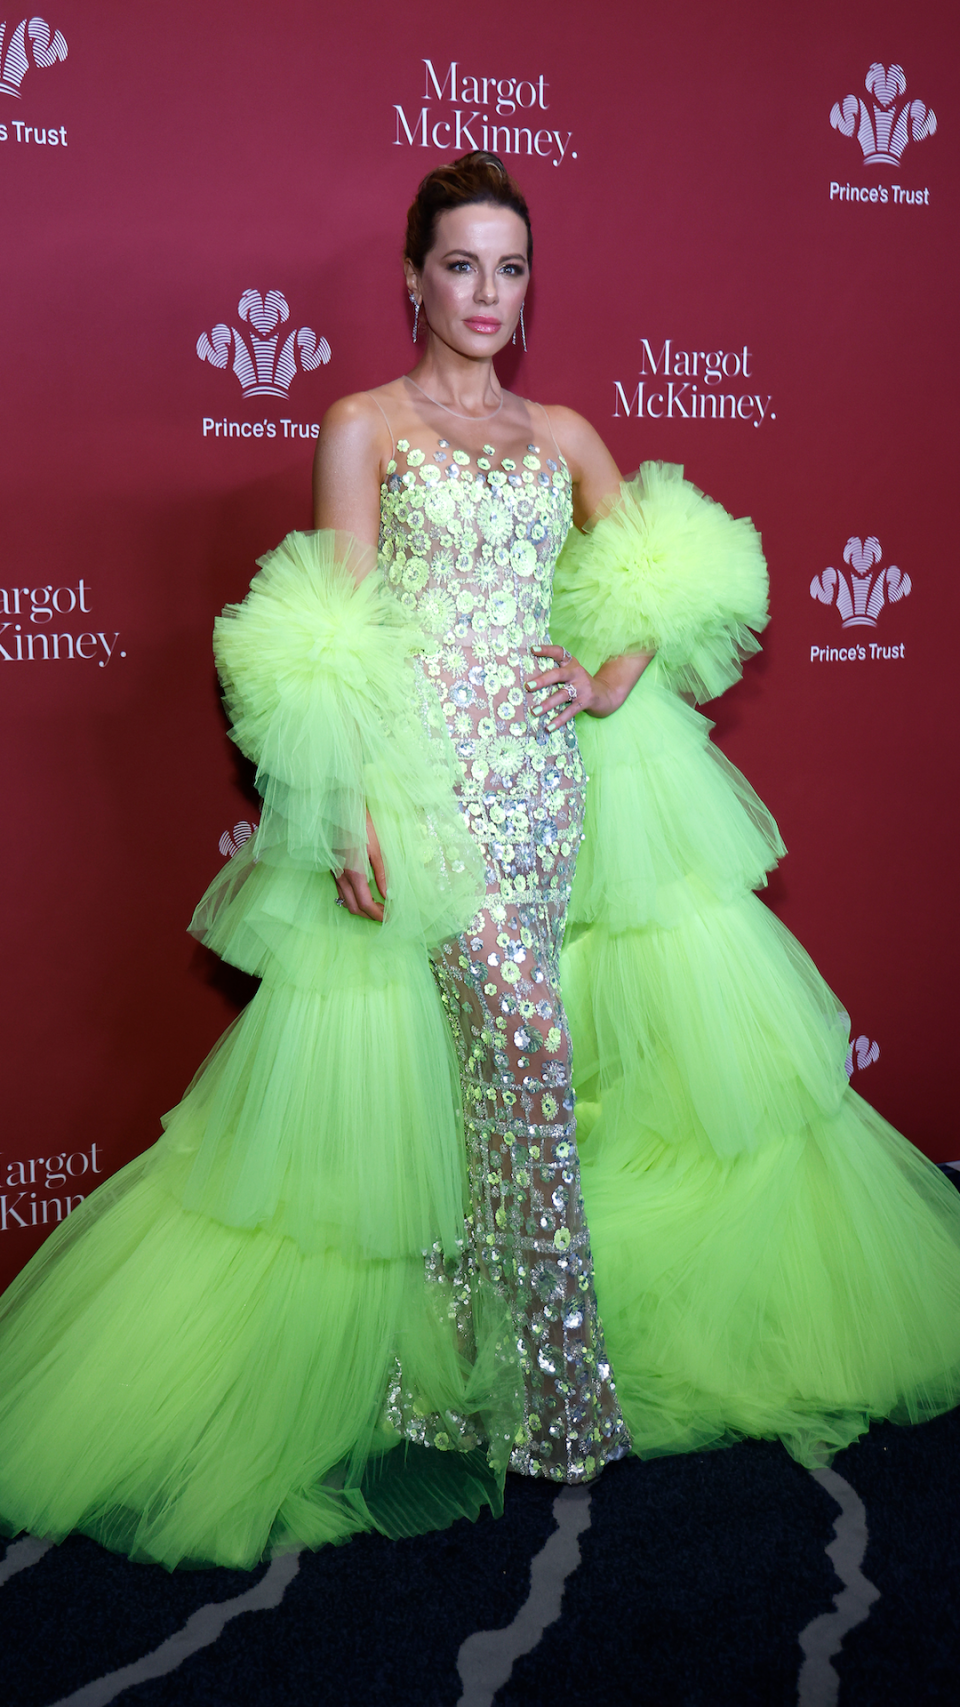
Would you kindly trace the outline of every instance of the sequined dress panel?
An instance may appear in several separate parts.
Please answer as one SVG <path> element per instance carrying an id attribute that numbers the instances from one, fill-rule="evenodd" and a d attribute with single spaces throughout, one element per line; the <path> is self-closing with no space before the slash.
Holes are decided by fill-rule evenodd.
<path id="1" fill-rule="evenodd" d="M 461 1331 L 468 1338 L 470 1281 L 477 1274 L 494 1288 L 508 1311 L 524 1389 L 524 1423 L 510 1456 L 510 1468 L 558 1480 L 581 1481 L 630 1449 L 603 1346 L 576 1150 L 570 1038 L 559 992 L 559 956 L 582 822 L 584 777 L 573 722 L 551 733 L 537 717 L 523 683 L 551 662 L 535 658 L 531 649 L 548 643 L 554 565 L 571 521 L 571 478 L 558 450 L 549 455 L 534 437 L 505 457 L 489 442 L 474 454 L 459 448 L 455 435 L 434 437 L 425 430 L 421 445 L 399 438 L 381 494 L 380 565 L 387 583 L 434 643 L 422 660 L 426 676 L 436 687 L 460 763 L 460 804 L 486 863 L 486 903 L 467 933 L 443 946 L 434 968 L 459 1055 L 471 1202 L 460 1274 L 444 1276 L 460 1303 Z M 408 1436 L 444 1445 L 452 1420 L 422 1418 L 400 1374 L 391 1404 L 392 1419 Z M 469 1441 L 469 1422 L 462 1419 L 463 1445 Z"/>

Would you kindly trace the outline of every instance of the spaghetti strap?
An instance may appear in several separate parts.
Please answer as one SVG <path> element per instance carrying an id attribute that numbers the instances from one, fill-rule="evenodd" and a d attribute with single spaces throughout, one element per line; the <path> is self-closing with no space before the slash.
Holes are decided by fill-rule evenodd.
<path id="1" fill-rule="evenodd" d="M 395 457 L 396 443 L 390 421 L 385 412 L 372 391 L 368 391 L 364 394 L 369 396 L 382 415 L 391 437 L 391 458 Z"/>
<path id="2" fill-rule="evenodd" d="M 535 406 L 541 410 L 544 415 L 556 452 L 561 461 L 566 462 L 561 451 L 551 424 L 549 415 L 545 407 L 542 403 L 536 402 Z"/>

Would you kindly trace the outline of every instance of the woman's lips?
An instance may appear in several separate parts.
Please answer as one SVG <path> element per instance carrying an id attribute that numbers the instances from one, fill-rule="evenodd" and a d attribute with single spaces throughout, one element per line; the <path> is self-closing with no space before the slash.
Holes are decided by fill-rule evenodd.
<path id="1" fill-rule="evenodd" d="M 502 323 L 495 319 L 484 317 L 472 317 L 465 320 L 465 325 L 478 332 L 489 334 L 499 331 Z"/>

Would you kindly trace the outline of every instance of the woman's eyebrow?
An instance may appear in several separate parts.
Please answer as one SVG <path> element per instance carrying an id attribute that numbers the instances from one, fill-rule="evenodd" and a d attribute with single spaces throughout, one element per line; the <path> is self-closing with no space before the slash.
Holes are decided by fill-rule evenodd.
<path id="1" fill-rule="evenodd" d="M 442 259 L 447 259 L 456 255 L 473 260 L 479 260 L 477 253 L 459 247 L 445 253 Z M 519 251 L 500 256 L 498 264 L 508 260 L 520 260 L 525 261 L 526 257 Z"/>

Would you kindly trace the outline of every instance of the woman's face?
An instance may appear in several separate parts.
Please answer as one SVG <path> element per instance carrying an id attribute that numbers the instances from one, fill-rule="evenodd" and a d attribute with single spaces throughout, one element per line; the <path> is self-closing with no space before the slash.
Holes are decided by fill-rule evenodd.
<path id="1" fill-rule="evenodd" d="M 513 335 L 529 280 L 526 224 L 512 209 L 482 202 L 444 211 L 437 219 L 433 244 L 420 274 L 407 262 L 407 286 L 422 303 L 422 312 L 434 336 L 457 352 L 472 357 L 491 356 L 501 349 Z"/>

